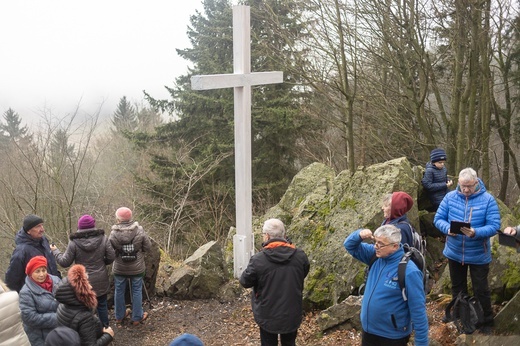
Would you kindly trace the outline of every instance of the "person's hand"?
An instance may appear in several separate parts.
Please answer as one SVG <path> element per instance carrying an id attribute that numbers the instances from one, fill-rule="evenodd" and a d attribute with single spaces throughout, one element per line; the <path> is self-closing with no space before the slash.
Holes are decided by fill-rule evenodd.
<path id="1" fill-rule="evenodd" d="M 461 230 L 463 234 L 471 238 L 474 237 L 476 232 L 475 231 L 473 228 L 461 227 Z"/>
<path id="2" fill-rule="evenodd" d="M 110 326 L 107 326 L 109 327 L 103 328 L 103 333 L 107 333 L 112 336 L 113 339 L 114 336 L 114 332 Z"/>
<path id="3" fill-rule="evenodd" d="M 369 229 L 362 229 L 359 234 L 362 240 L 363 239 L 371 239 L 373 238 L 372 233 L 373 232 Z"/>
<path id="4" fill-rule="evenodd" d="M 50 247 L 51 251 L 57 250 L 57 246 L 56 248 L 55 244 L 50 244 Z"/>
<path id="5" fill-rule="evenodd" d="M 446 184 L 448 188 L 449 187 L 453 185 L 453 181 L 451 180 L 452 179 L 448 180 Z"/>
<path id="6" fill-rule="evenodd" d="M 513 235 L 513 237 L 517 233 L 515 228 L 511 227 L 506 227 L 503 232 L 504 234 Z"/>

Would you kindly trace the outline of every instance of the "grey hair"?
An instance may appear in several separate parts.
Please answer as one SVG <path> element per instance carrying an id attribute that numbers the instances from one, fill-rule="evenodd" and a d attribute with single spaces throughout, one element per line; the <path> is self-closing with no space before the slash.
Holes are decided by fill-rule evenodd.
<path id="1" fill-rule="evenodd" d="M 285 228 L 283 223 L 281 220 L 273 218 L 274 219 L 269 219 L 264 222 L 263 228 L 263 232 L 274 238 L 284 238 L 285 236 Z"/>
<path id="2" fill-rule="evenodd" d="M 386 225 L 380 226 L 374 233 L 374 237 L 379 237 L 386 238 L 389 242 L 394 243 L 400 243 L 402 238 L 400 229 L 393 225 L 388 224 Z"/>
<path id="3" fill-rule="evenodd" d="M 391 203 L 393 194 L 392 193 L 388 193 L 383 196 L 382 203 L 383 205 L 387 205 Z"/>
<path id="4" fill-rule="evenodd" d="M 468 168 L 462 169 L 459 174 L 459 181 L 476 181 L 479 179 L 475 170 L 469 167 Z"/>

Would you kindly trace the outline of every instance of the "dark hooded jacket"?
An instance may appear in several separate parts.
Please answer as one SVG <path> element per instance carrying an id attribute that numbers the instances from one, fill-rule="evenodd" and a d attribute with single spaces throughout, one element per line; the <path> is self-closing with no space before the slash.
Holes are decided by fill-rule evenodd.
<path id="1" fill-rule="evenodd" d="M 430 202 L 436 211 L 445 195 L 449 192 L 448 186 L 446 184 L 448 180 L 447 175 L 447 170 L 445 166 L 440 169 L 430 162 L 428 162 L 421 182 L 424 188 L 427 192 Z"/>
<path id="2" fill-rule="evenodd" d="M 384 220 L 381 225 L 390 224 L 395 226 L 401 230 L 401 244 L 414 245 L 412 232 L 409 220 L 406 214 L 413 206 L 413 200 L 411 196 L 404 192 L 395 192 L 392 194 L 391 205 L 391 213 L 390 218 Z"/>
<path id="3" fill-rule="evenodd" d="M 84 265 L 89 276 L 89 280 L 93 289 L 98 297 L 106 294 L 110 291 L 108 271 L 106 266 L 112 263 L 115 258 L 115 252 L 102 229 L 82 229 L 70 235 L 70 241 L 65 252 L 63 254 L 57 249 L 53 251 L 55 257 L 58 264 L 63 267 L 69 267 L 73 262 Z"/>
<path id="4" fill-rule="evenodd" d="M 51 252 L 49 243 L 46 237 L 44 236 L 40 239 L 35 239 L 28 234 L 21 228 L 16 235 L 15 240 L 16 248 L 15 248 L 11 257 L 10 263 L 5 275 L 5 283 L 10 289 L 19 292 L 25 283 L 26 274 L 25 273 L 26 266 L 30 259 L 36 256 L 44 256 L 47 260 L 47 269 L 49 274 L 57 276 L 61 279 L 61 273 L 58 271 L 55 259 Z"/>
<path id="5" fill-rule="evenodd" d="M 78 332 L 80 337 L 82 346 L 104 346 L 110 344 L 112 337 L 109 333 L 103 333 L 103 326 L 98 317 L 94 315 L 93 308 L 88 306 L 83 302 L 79 300 L 74 289 L 70 283 L 68 278 L 65 278 L 57 290 L 56 295 L 56 300 L 60 303 L 57 310 L 57 317 L 59 325 L 68 327 Z"/>
<path id="6" fill-rule="evenodd" d="M 308 273 L 310 266 L 308 258 L 304 252 L 283 239 L 274 238 L 266 242 L 262 251 L 252 256 L 248 265 L 239 279 L 241 285 L 246 288 L 252 287 L 252 308 L 255 320 L 260 327 L 268 332 L 278 334 L 284 334 L 296 331 L 301 324 L 303 313 L 302 303 L 304 280 Z"/>

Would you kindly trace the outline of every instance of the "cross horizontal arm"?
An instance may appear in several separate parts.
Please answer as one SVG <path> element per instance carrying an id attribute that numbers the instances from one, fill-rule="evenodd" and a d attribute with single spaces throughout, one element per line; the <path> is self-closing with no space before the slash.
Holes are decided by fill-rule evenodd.
<path id="1" fill-rule="evenodd" d="M 246 74 L 227 74 L 205 75 L 197 75 L 191 77 L 191 84 L 192 90 L 206 90 L 223 88 L 240 87 L 257 85 L 274 84 L 283 82 L 283 72 L 279 71 L 275 71 L 273 72 L 257 72 Z"/>

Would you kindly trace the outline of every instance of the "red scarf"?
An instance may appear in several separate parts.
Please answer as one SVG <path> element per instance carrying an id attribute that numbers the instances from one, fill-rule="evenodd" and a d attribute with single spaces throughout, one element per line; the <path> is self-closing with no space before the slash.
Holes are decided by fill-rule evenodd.
<path id="1" fill-rule="evenodd" d="M 52 293 L 53 286 L 53 282 L 49 275 L 47 273 L 47 276 L 44 282 L 42 283 L 37 282 L 31 278 L 37 285 L 48 291 Z"/>

